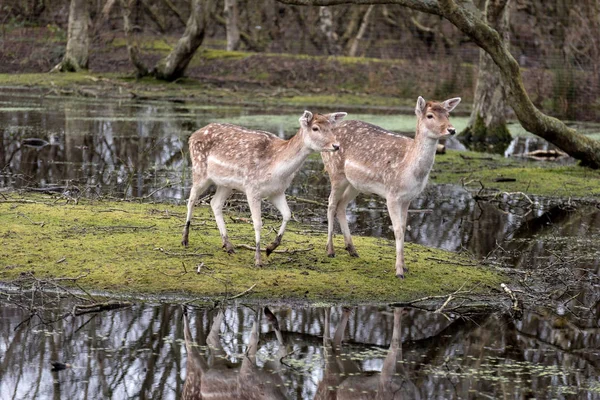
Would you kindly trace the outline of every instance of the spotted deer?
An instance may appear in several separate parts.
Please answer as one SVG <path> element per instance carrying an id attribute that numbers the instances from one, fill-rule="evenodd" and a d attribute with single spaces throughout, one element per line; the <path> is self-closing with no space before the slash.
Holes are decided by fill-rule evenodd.
<path id="1" fill-rule="evenodd" d="M 426 101 L 419 96 L 415 110 L 417 121 L 416 133 L 414 139 L 394 134 L 379 127 L 360 121 L 345 121 L 334 128 L 334 133 L 341 150 L 336 153 L 322 153 L 322 157 L 331 182 L 331 189 L 328 206 L 328 233 L 327 252 L 330 257 L 334 257 L 333 234 L 334 217 L 338 219 L 344 238 L 346 249 L 351 256 L 359 257 L 353 244 L 346 217 L 346 207 L 360 193 L 373 193 L 385 198 L 395 234 L 396 248 L 396 258 L 395 269 L 397 277 L 404 278 L 405 267 L 404 256 L 404 238 L 409 204 L 424 188 L 433 165 L 438 140 L 456 133 L 449 120 L 449 114 L 460 102 L 461 98 L 453 98 L 440 103 Z"/>
<path id="2" fill-rule="evenodd" d="M 260 239 L 261 221 L 261 200 L 267 197 L 280 212 L 283 218 L 282 224 L 275 239 L 266 249 L 267 256 L 279 246 L 284 232 L 291 215 L 284 193 L 304 161 L 312 152 L 335 152 L 339 148 L 331 129 L 348 114 L 343 112 L 321 115 L 305 111 L 300 120 L 300 129 L 290 140 L 283 140 L 268 132 L 247 129 L 229 124 L 212 123 L 198 130 L 190 137 L 189 142 L 193 182 L 187 206 L 187 220 L 183 231 L 182 244 L 187 247 L 190 226 L 194 204 L 200 195 L 212 185 L 216 185 L 216 192 L 210 202 L 225 250 L 230 254 L 234 252 L 234 248 L 228 238 L 222 211 L 224 203 L 234 189 L 245 193 L 251 213 L 255 234 L 255 266 L 261 266 Z"/>

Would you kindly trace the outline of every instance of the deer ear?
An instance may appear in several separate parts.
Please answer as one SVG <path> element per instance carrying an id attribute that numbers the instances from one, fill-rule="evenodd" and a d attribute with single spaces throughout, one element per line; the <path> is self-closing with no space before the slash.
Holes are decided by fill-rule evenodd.
<path id="1" fill-rule="evenodd" d="M 444 109 L 445 109 L 449 112 L 450 112 L 460 103 L 461 99 L 460 97 L 456 97 L 458 98 L 454 98 L 444 101 L 442 105 L 443 105 Z"/>
<path id="2" fill-rule="evenodd" d="M 307 128 L 310 124 L 313 118 L 313 114 L 309 111 L 305 110 L 303 115 L 299 119 L 301 127 Z"/>
<path id="3" fill-rule="evenodd" d="M 417 102 L 415 109 L 415 113 L 419 118 L 425 112 L 426 104 L 426 103 L 423 97 L 419 96 Z"/>
<path id="4" fill-rule="evenodd" d="M 347 113 L 345 112 L 338 112 L 334 113 L 328 114 L 328 118 L 330 121 L 330 122 L 335 124 L 336 123 L 340 122 L 343 118 L 347 116 Z"/>

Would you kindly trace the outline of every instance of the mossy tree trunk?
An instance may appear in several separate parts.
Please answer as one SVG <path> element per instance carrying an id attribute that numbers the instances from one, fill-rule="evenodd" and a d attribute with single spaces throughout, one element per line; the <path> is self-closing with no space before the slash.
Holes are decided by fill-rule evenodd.
<path id="1" fill-rule="evenodd" d="M 282 3 L 295 5 L 326 6 L 341 4 L 396 4 L 408 7 L 423 12 L 441 16 L 445 18 L 470 38 L 489 55 L 498 67 L 503 82 L 506 86 L 509 102 L 522 126 L 528 131 L 546 140 L 560 148 L 571 156 L 579 160 L 585 165 L 595 168 L 600 168 L 600 142 L 589 138 L 573 129 L 566 126 L 562 121 L 546 115 L 536 108 L 525 89 L 519 65 L 508 49 L 500 34 L 483 19 L 476 10 L 472 1 L 435 0 L 277 0 Z"/>
<path id="2" fill-rule="evenodd" d="M 68 23 L 68 30 L 66 51 L 63 60 L 53 70 L 58 70 L 72 72 L 88 68 L 89 56 L 89 45 L 90 41 L 89 34 L 90 17 L 89 12 L 89 0 L 71 0 L 70 5 Z"/>
<path id="3" fill-rule="evenodd" d="M 492 59 L 484 50 L 480 49 L 478 78 L 477 79 L 472 112 L 467 126 L 462 133 L 461 138 L 469 147 L 479 150 L 497 152 L 503 152 L 512 139 L 506 124 L 506 113 L 507 103 L 506 86 L 501 78 L 500 71 Z M 497 31 L 508 46 L 509 40 L 509 6 L 510 0 L 487 0 L 485 7 L 485 16 L 487 23 Z"/>

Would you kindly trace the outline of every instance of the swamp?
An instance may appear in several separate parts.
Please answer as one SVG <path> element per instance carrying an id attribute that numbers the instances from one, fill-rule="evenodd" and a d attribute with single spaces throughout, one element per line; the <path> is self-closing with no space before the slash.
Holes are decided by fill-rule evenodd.
<path id="1" fill-rule="evenodd" d="M 0 9 L 0 169 L 0 400 L 16 399 L 600 399 L 600 97 L 598 42 L 582 43 L 579 38 L 600 36 L 597 3 L 559 1 L 551 6 L 538 0 L 474 2 L 472 12 L 484 34 L 468 30 L 462 1 L 369 2 L 325 0 L 197 0 L 147 1 L 9 0 Z M 285 192 L 293 216 L 277 250 L 254 266 L 255 237 L 250 209 L 243 193 L 235 192 L 225 201 L 224 216 L 234 253 L 225 252 L 211 205 L 214 185 L 195 204 L 187 248 L 181 245 L 193 175 L 187 139 L 209 123 L 233 124 L 289 139 L 297 132 L 303 112 L 348 112 L 346 120 L 362 120 L 402 136 L 415 137 L 417 96 L 430 100 L 463 98 L 449 119 L 458 134 L 440 140 L 426 188 L 410 203 L 405 234 L 405 279 L 395 278 L 395 234 L 385 198 L 361 193 L 347 208 L 348 223 L 359 258 L 348 255 L 339 224 L 334 224 L 336 257 L 327 257 L 329 179 L 319 152 L 309 155 Z M 276 238 L 283 217 L 269 200 L 262 202 L 261 252 Z M 169 71 L 169 61 L 182 49 L 192 49 L 183 66 Z M 72 44 L 89 35 L 89 57 Z M 500 43 L 509 42 L 500 53 L 486 41 L 501 37 Z M 493 6 L 509 25 L 493 20 Z M 503 69 L 514 60 L 519 72 Z M 493 54 L 497 70 L 483 56 Z"/>

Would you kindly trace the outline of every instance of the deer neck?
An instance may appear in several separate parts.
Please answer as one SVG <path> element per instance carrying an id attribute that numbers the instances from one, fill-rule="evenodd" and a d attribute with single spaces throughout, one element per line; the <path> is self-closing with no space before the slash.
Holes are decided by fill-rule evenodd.
<path id="1" fill-rule="evenodd" d="M 422 127 L 418 126 L 414 141 L 407 155 L 407 167 L 418 180 L 426 179 L 433 165 L 437 147 L 438 140 L 427 137 L 426 132 L 422 131 Z"/>
<path id="2" fill-rule="evenodd" d="M 274 151 L 275 155 L 275 161 L 273 168 L 275 171 L 276 175 L 284 177 L 292 175 L 297 172 L 305 160 L 313 151 L 304 144 L 304 134 L 300 129 L 297 134 L 288 140 L 283 141 L 276 143 Z"/>

